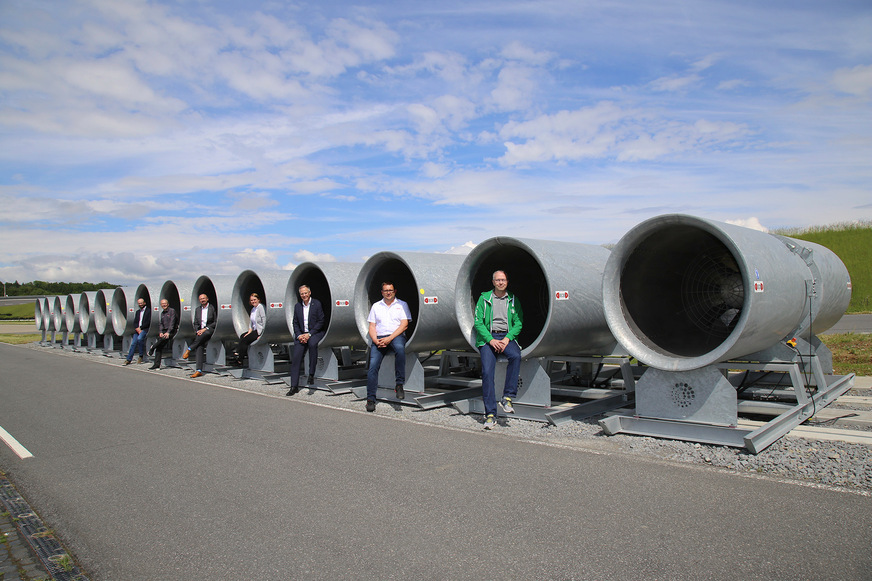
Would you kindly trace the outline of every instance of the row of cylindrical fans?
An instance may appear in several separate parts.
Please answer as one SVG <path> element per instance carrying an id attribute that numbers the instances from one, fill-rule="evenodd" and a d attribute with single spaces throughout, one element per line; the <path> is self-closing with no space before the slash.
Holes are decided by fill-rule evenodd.
<path id="1" fill-rule="evenodd" d="M 489 238 L 465 256 L 384 251 L 374 255 L 363 264 L 306 262 L 289 271 L 243 272 L 236 276 L 203 276 L 187 281 L 168 280 L 158 285 L 142 285 L 36 300 L 36 323 L 40 330 L 123 335 L 133 332 L 137 300 L 142 297 L 155 312 L 164 298 L 182 317 L 177 340 L 193 335 L 192 316 L 199 295 L 206 294 L 219 312 L 215 338 L 234 339 L 249 327 L 249 294 L 258 292 L 267 311 L 267 325 L 259 342 L 282 343 L 291 341 L 292 318 L 299 285 L 307 285 L 324 307 L 328 325 L 321 346 L 364 346 L 367 336 L 367 317 L 371 304 L 381 298 L 381 283 L 388 280 L 396 286 L 397 296 L 409 304 L 413 319 L 407 332 L 407 350 L 421 352 L 474 346 L 473 318 L 478 294 L 492 288 L 492 272 L 503 269 L 524 310 L 523 332 L 519 338 L 523 357 L 629 354 L 648 365 L 665 370 L 688 370 L 756 352 L 794 336 L 806 336 L 828 329 L 843 315 L 850 301 L 851 284 L 846 267 L 835 254 L 823 246 L 677 213 L 649 219 L 628 232 L 611 251 L 599 246 L 506 237 Z"/>

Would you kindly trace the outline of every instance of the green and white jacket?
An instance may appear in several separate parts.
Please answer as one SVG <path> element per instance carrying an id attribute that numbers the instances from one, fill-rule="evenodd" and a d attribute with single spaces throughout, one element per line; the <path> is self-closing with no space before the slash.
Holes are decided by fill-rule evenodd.
<path id="1" fill-rule="evenodd" d="M 493 339 L 491 332 L 491 326 L 493 318 L 493 308 L 492 303 L 494 290 L 482 292 L 477 302 L 475 312 L 475 321 L 474 326 L 477 336 L 476 347 L 480 347 Z M 513 293 L 507 291 L 508 297 L 508 331 L 506 337 L 511 340 L 516 340 L 522 329 L 523 313 L 520 304 Z"/>

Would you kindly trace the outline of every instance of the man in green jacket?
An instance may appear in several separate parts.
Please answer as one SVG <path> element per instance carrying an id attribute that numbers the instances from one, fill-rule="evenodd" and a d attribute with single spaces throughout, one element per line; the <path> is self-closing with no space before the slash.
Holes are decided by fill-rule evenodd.
<path id="1" fill-rule="evenodd" d="M 496 405 L 494 379 L 497 355 L 504 354 L 508 360 L 503 396 L 499 406 L 507 413 L 515 413 L 511 402 L 517 394 L 521 355 L 521 350 L 516 340 L 522 329 L 523 315 L 519 300 L 511 293 L 507 291 L 508 280 L 505 271 L 499 270 L 493 273 L 493 290 L 482 293 L 477 302 L 474 327 L 477 335 L 476 345 L 481 355 L 482 375 L 482 397 L 485 408 L 485 418 L 484 429 L 492 429 L 496 424 Z"/>

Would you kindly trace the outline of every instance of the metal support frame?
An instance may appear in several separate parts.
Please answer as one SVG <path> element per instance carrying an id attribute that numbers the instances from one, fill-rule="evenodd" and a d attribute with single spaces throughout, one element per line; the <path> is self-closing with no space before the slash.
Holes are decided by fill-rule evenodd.
<path id="1" fill-rule="evenodd" d="M 806 356 L 805 361 L 811 370 L 810 381 L 805 383 L 800 362 L 781 363 L 777 362 L 721 362 L 715 366 L 722 374 L 731 369 L 758 371 L 774 371 L 788 374 L 796 395 L 797 403 L 775 418 L 755 430 L 742 429 L 737 427 L 684 420 L 636 416 L 614 416 L 598 421 L 607 436 L 622 433 L 666 438 L 743 448 L 754 454 L 759 453 L 847 391 L 853 386 L 854 373 L 843 376 L 825 375 L 817 358 L 813 355 L 810 360 Z M 807 392 L 807 387 L 816 387 L 816 393 L 810 397 Z M 682 372 L 673 372 L 674 376 L 679 380 Z"/>
<path id="2" fill-rule="evenodd" d="M 590 356 L 551 358 L 549 361 L 558 361 L 601 364 L 611 364 L 619 367 L 624 386 L 624 390 L 618 391 L 613 395 L 569 406 L 564 406 L 560 409 L 546 414 L 546 420 L 555 426 L 573 420 L 578 421 L 616 409 L 623 407 L 634 400 L 635 394 L 635 378 L 629 356 L 606 356 L 602 357 Z"/>
<path id="3" fill-rule="evenodd" d="M 395 357 L 393 353 L 384 356 L 379 370 L 378 387 L 376 398 L 382 401 L 390 401 L 410 404 L 414 404 L 416 395 L 423 395 L 425 390 L 425 373 L 417 353 L 406 351 L 406 376 L 404 386 L 406 394 L 406 399 L 402 400 L 397 399 L 395 393 Z M 362 386 L 353 387 L 351 391 L 355 396 L 362 399 L 367 397 L 367 389 L 365 379 Z"/>

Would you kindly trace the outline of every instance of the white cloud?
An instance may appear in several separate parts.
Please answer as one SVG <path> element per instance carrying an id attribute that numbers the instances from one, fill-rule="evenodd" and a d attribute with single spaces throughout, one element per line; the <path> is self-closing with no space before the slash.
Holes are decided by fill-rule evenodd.
<path id="1" fill-rule="evenodd" d="M 833 75 L 833 84 L 836 90 L 853 95 L 864 97 L 868 97 L 872 96 L 872 65 L 858 65 L 849 69 L 839 69 Z"/>
<path id="2" fill-rule="evenodd" d="M 754 230 L 768 233 L 769 229 L 762 225 L 757 217 L 752 217 L 741 219 L 724 220 L 726 223 L 734 225 L 740 226 Z"/>

